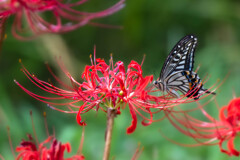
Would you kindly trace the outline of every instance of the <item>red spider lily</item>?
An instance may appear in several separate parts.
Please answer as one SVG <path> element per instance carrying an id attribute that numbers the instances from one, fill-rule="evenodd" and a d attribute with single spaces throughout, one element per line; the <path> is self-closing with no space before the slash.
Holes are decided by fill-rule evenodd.
<path id="1" fill-rule="evenodd" d="M 123 8 L 125 0 L 121 0 L 117 3 L 111 7 L 105 10 L 98 12 L 87 12 L 79 11 L 73 8 L 81 5 L 88 0 L 79 0 L 73 3 L 69 3 L 68 1 L 54 0 L 0 0 L 0 17 L 6 17 L 11 15 L 15 15 L 15 19 L 12 27 L 12 31 L 14 36 L 19 39 L 26 39 L 20 34 L 25 32 L 28 28 L 26 29 L 22 28 L 25 16 L 28 24 L 29 29 L 31 30 L 33 34 L 32 36 L 38 35 L 44 33 L 58 33 L 65 32 L 73 30 L 90 23 L 91 25 L 91 20 L 98 18 L 104 17 L 112 14 Z M 52 17 L 51 20 L 47 20 L 42 13 L 51 13 Z"/>
<path id="2" fill-rule="evenodd" d="M 200 111 L 201 109 L 203 115 L 208 119 L 206 120 L 200 120 L 191 116 L 187 112 L 177 111 L 166 111 L 166 115 L 175 128 L 176 128 L 181 132 L 190 137 L 191 137 L 198 142 L 198 144 L 192 145 L 184 145 L 187 146 L 212 145 L 219 145 L 221 152 L 228 154 L 230 156 L 234 155 L 235 156 L 240 156 L 240 148 L 236 149 L 235 143 L 237 136 L 239 139 L 240 125 L 240 98 L 237 98 L 230 101 L 229 105 L 224 107 L 220 108 L 219 113 L 219 120 L 213 117 L 203 108 L 206 105 L 199 105 Z M 224 149 L 225 142 L 227 146 L 227 149 Z"/>
<path id="3" fill-rule="evenodd" d="M 123 62 L 119 61 L 114 64 L 112 57 L 111 57 L 109 66 L 104 60 L 95 58 L 95 50 L 94 52 L 94 60 L 91 60 L 91 65 L 87 65 L 82 75 L 83 82 L 81 83 L 77 82 L 67 71 L 63 65 L 59 63 L 61 68 L 69 78 L 71 82 L 71 86 L 67 85 L 54 75 L 49 67 L 48 68 L 54 77 L 65 89 L 58 88 L 50 83 L 40 80 L 34 75 L 32 75 L 22 64 L 22 70 L 27 77 L 37 86 L 43 90 L 57 96 L 53 97 L 41 96 L 28 90 L 16 81 L 15 82 L 27 93 L 33 97 L 47 104 L 54 109 L 60 112 L 77 114 L 76 118 L 79 125 L 86 125 L 86 123 L 82 120 L 81 115 L 93 109 L 97 111 L 100 109 L 106 112 L 108 108 L 115 110 L 117 114 L 120 114 L 121 109 L 123 109 L 127 106 L 129 106 L 130 113 L 132 117 L 132 122 L 131 126 L 127 128 L 127 133 L 131 133 L 136 129 L 137 123 L 137 114 L 143 118 L 142 124 L 146 126 L 157 120 L 153 120 L 153 114 L 161 111 L 164 107 L 173 106 L 186 101 L 182 99 L 176 100 L 173 101 L 165 96 L 157 96 L 153 94 L 154 90 L 151 84 L 153 77 L 152 75 L 148 76 L 143 76 L 142 66 L 135 61 L 131 61 L 126 70 Z M 60 102 L 63 100 L 69 100 L 69 102 Z M 148 87 L 149 83 L 152 87 Z M 157 109 L 157 111 L 153 111 L 153 109 Z"/>
<path id="4" fill-rule="evenodd" d="M 146 89 L 147 85 L 152 81 L 153 77 L 149 76 L 143 77 L 142 72 L 141 65 L 134 61 L 131 61 L 127 68 L 128 68 L 126 73 L 125 68 L 123 61 L 117 61 L 114 66 L 112 58 L 110 61 L 110 65 L 107 65 L 104 60 L 96 59 L 91 66 L 86 66 L 84 71 L 82 77 L 85 81 L 78 88 L 85 102 L 79 110 L 77 118 L 80 120 L 80 113 L 84 112 L 85 108 L 92 108 L 95 106 L 104 110 L 106 110 L 99 104 L 103 104 L 107 108 L 115 109 L 120 111 L 120 107 L 124 108 L 128 104 L 132 118 L 132 125 L 127 129 L 127 133 L 131 133 L 135 130 L 137 123 L 137 119 L 136 112 L 143 116 L 139 111 L 140 110 L 148 114 L 151 119 L 148 119 L 148 123 L 142 122 L 143 125 L 147 125 L 151 123 L 152 115 L 150 108 L 154 106 L 154 104 L 148 102 L 152 97 L 148 95 L 149 90 Z"/>
<path id="5" fill-rule="evenodd" d="M 70 143 L 66 142 L 68 143 L 63 144 L 54 137 L 56 136 L 49 136 L 46 119 L 46 114 L 44 111 L 45 124 L 46 130 L 48 137 L 47 139 L 40 143 L 38 141 L 33 121 L 32 112 L 30 112 L 31 119 L 32 121 L 33 131 L 35 138 L 35 139 L 30 135 L 32 134 L 27 134 L 28 140 L 22 140 L 19 146 L 16 147 L 17 157 L 14 152 L 10 135 L 10 130 L 8 127 L 8 133 L 9 143 L 13 154 L 16 160 L 21 160 L 19 159 L 26 160 L 84 160 L 85 158 L 83 155 L 79 154 L 73 156 L 69 158 L 64 158 L 65 151 L 70 152 L 71 152 L 71 147 Z M 84 135 L 84 131 L 83 131 L 80 145 L 79 150 L 78 152 L 81 153 L 83 143 Z M 4 160 L 3 156 L 0 155 L 0 159 Z"/>

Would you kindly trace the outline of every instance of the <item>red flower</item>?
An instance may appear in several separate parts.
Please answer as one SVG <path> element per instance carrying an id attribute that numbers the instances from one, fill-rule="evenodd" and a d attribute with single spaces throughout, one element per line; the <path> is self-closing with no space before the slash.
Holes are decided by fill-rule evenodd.
<path id="1" fill-rule="evenodd" d="M 193 138 L 199 144 L 193 145 L 184 145 L 187 146 L 212 145 L 219 145 L 221 152 L 228 154 L 230 156 L 234 155 L 235 156 L 240 156 L 240 148 L 237 149 L 235 145 L 235 138 L 239 137 L 240 127 L 240 98 L 237 98 L 230 101 L 229 105 L 224 107 L 220 108 L 219 113 L 219 120 L 210 115 L 203 107 L 206 105 L 199 105 L 200 110 L 201 110 L 203 115 L 208 119 L 206 120 L 202 120 L 192 117 L 188 112 L 180 111 L 174 111 L 173 109 L 170 111 L 165 111 L 166 115 L 173 126 L 181 132 L 186 135 Z M 227 149 L 224 149 L 223 144 L 227 143 Z"/>
<path id="2" fill-rule="evenodd" d="M 106 112 L 108 108 L 115 110 L 117 114 L 128 105 L 132 118 L 132 122 L 131 126 L 127 128 L 127 133 L 131 133 L 136 129 L 137 123 L 137 114 L 143 118 L 142 124 L 146 126 L 153 122 L 153 114 L 160 111 L 169 104 L 171 106 L 184 102 L 184 100 L 174 100 L 175 103 L 169 99 L 165 99 L 161 96 L 156 96 L 152 93 L 154 88 L 151 83 L 154 76 L 143 76 L 142 66 L 135 61 L 131 61 L 126 70 L 123 62 L 119 61 L 114 64 L 112 57 L 111 57 L 109 66 L 104 60 L 95 58 L 95 55 L 91 65 L 87 65 L 82 75 L 83 83 L 77 82 L 60 63 L 62 69 L 71 81 L 72 86 L 68 86 L 62 82 L 53 74 L 57 81 L 65 87 L 66 89 L 59 88 L 47 82 L 42 81 L 35 76 L 29 73 L 29 71 L 23 66 L 23 71 L 28 78 L 37 86 L 43 90 L 57 96 L 57 97 L 40 96 L 26 89 L 16 81 L 15 82 L 27 93 L 33 97 L 47 104 L 54 109 L 66 113 L 73 113 L 77 114 L 76 118 L 79 125 L 86 125 L 86 123 L 82 120 L 81 115 L 93 109 L 97 111 L 100 109 Z M 61 103 L 60 101 L 65 99 L 71 101 Z M 149 83 L 152 87 L 148 87 Z M 50 72 L 52 72 L 48 66 Z M 61 107 L 65 107 L 65 110 Z M 157 109 L 154 112 L 153 109 Z"/>
<path id="3" fill-rule="evenodd" d="M 16 152 L 18 152 L 18 154 L 16 160 L 21 160 L 19 159 L 28 160 L 73 160 L 83 160 L 85 159 L 84 156 L 80 155 L 76 155 L 70 158 L 64 158 L 64 152 L 67 151 L 67 152 L 71 152 L 71 146 L 69 143 L 63 144 L 55 139 L 53 136 L 50 136 L 44 141 L 38 145 L 34 142 L 32 137 L 30 136 L 32 135 L 28 135 L 29 140 L 25 141 L 26 140 L 22 140 L 22 141 L 18 147 L 16 148 Z M 46 146 L 50 146 L 49 148 Z"/>
<path id="4" fill-rule="evenodd" d="M 79 150 L 78 149 L 79 154 L 77 154 L 69 158 L 64 158 L 65 151 L 70 152 L 71 152 L 71 147 L 70 143 L 66 142 L 68 143 L 63 144 L 54 137 L 56 136 L 49 136 L 46 118 L 46 114 L 44 111 L 44 118 L 45 126 L 48 137 L 47 139 L 40 143 L 39 142 L 36 133 L 33 121 L 32 110 L 30 113 L 33 129 L 33 131 L 35 139 L 30 135 L 32 134 L 27 134 L 28 140 L 22 140 L 19 146 L 16 147 L 17 157 L 13 149 L 10 133 L 10 129 L 8 127 L 8 134 L 9 142 L 12 152 L 13 155 L 16 160 L 21 160 L 19 159 L 26 160 L 84 160 L 85 158 L 81 153 L 84 137 L 84 131 L 83 129 Z M 0 159 L 4 159 L 0 154 Z"/>
<path id="5" fill-rule="evenodd" d="M 91 12 L 82 12 L 72 8 L 76 7 L 86 2 L 86 0 L 80 0 L 74 3 L 65 2 L 60 0 L 2 0 L 0 2 L 0 17 L 6 17 L 11 15 L 15 15 L 15 18 L 13 26 L 12 31 L 15 37 L 21 39 L 24 37 L 18 33 L 23 33 L 26 29 L 22 28 L 24 20 L 22 19 L 25 17 L 29 27 L 34 35 L 45 33 L 57 33 L 70 31 L 78 28 L 89 23 L 93 19 L 104 17 L 112 14 L 123 8 L 125 0 L 121 0 L 113 6 L 105 10 L 98 12 L 93 13 Z M 43 17 L 41 13 L 51 13 L 52 16 L 51 21 Z"/>
<path id="6" fill-rule="evenodd" d="M 219 116 L 220 120 L 223 124 L 225 128 L 224 128 L 223 132 L 219 132 L 220 137 L 219 138 L 220 141 L 219 144 L 221 151 L 226 153 L 229 155 L 239 156 L 240 152 L 240 148 L 237 150 L 234 144 L 235 139 L 238 137 L 239 137 L 240 129 L 240 98 L 236 98 L 236 99 L 231 100 L 228 106 L 225 106 L 220 109 L 220 113 Z M 223 149 L 222 145 L 224 141 L 226 141 L 228 150 Z"/>

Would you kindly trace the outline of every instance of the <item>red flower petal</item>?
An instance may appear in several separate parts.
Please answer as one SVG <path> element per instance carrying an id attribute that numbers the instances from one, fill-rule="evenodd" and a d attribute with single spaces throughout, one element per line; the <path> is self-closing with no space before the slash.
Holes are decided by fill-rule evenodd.
<path id="1" fill-rule="evenodd" d="M 82 120 L 82 119 L 80 115 L 82 111 L 81 108 L 83 107 L 81 107 L 78 112 L 76 118 L 78 124 L 82 126 L 85 126 L 87 124 L 83 121 Z"/>
<path id="2" fill-rule="evenodd" d="M 228 148 L 230 151 L 230 153 L 236 156 L 240 156 L 239 155 L 240 152 L 236 150 L 235 151 L 234 142 L 235 137 L 231 137 L 231 139 L 229 140 L 227 144 Z"/>
<path id="3" fill-rule="evenodd" d="M 129 103 L 129 107 L 132 118 L 132 122 L 131 127 L 130 125 L 127 129 L 127 134 L 130 134 L 135 131 L 137 124 L 137 117 L 132 105 Z"/>

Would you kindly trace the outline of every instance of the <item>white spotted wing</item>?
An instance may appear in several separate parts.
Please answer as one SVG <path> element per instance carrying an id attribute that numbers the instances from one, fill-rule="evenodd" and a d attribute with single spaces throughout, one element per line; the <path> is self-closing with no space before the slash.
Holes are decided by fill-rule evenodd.
<path id="1" fill-rule="evenodd" d="M 185 70 L 192 71 L 194 62 L 194 54 L 197 43 L 197 39 L 196 37 L 192 35 L 188 35 L 181 39 L 174 47 L 167 58 L 167 59 L 164 64 L 162 70 L 160 74 L 160 79 L 164 79 L 171 74 L 175 72 Z"/>

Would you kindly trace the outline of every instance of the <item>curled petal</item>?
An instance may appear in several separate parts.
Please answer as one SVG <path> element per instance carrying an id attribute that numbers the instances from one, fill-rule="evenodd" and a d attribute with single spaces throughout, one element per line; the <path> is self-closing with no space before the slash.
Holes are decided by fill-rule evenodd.
<path id="1" fill-rule="evenodd" d="M 80 108 L 79 110 L 76 117 L 77 123 L 81 126 L 85 126 L 87 124 L 83 121 L 82 120 L 82 119 L 80 115 L 82 110 Z"/>
<path id="2" fill-rule="evenodd" d="M 142 69 L 141 65 L 140 65 L 135 61 L 132 60 L 128 66 L 128 69 L 134 68 L 135 69 L 141 74 L 142 74 Z"/>
<path id="3" fill-rule="evenodd" d="M 129 103 L 129 107 L 132 118 L 132 120 L 131 124 L 132 122 L 131 127 L 130 125 L 127 129 L 127 134 L 130 134 L 135 131 L 137 124 L 137 117 L 132 105 L 130 104 Z"/>
<path id="4" fill-rule="evenodd" d="M 219 112 L 219 117 L 221 121 L 226 121 L 226 117 L 224 113 L 227 108 L 228 107 L 222 107 Z"/>
<path id="5" fill-rule="evenodd" d="M 69 142 L 68 141 L 65 145 L 65 146 L 67 150 L 67 152 L 71 152 L 71 146 Z"/>
<path id="6" fill-rule="evenodd" d="M 234 139 L 236 138 L 232 137 L 228 142 L 227 145 L 230 152 L 230 154 L 237 156 L 239 156 L 239 154 L 240 152 L 236 150 L 234 144 Z"/>

